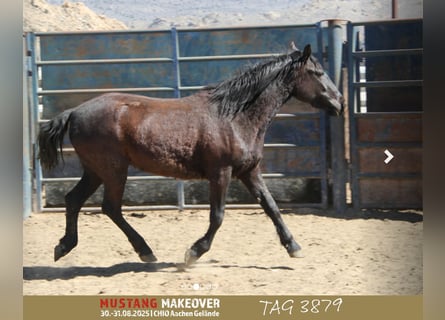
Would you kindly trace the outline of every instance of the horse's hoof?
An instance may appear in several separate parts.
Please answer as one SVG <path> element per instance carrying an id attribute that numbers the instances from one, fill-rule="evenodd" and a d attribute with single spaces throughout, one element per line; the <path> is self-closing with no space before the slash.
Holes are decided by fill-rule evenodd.
<path id="1" fill-rule="evenodd" d="M 65 256 L 68 252 L 66 250 L 65 246 L 62 244 L 60 244 L 56 246 L 54 250 L 54 260 L 55 262 L 59 260 L 61 257 Z"/>
<path id="2" fill-rule="evenodd" d="M 199 258 L 196 252 L 192 249 L 188 249 L 185 254 L 185 267 L 189 267 L 195 263 Z"/>
<path id="3" fill-rule="evenodd" d="M 289 256 L 293 258 L 303 258 L 304 256 L 301 249 L 300 250 L 292 251 L 294 252 L 289 252 Z"/>
<path id="4" fill-rule="evenodd" d="M 149 263 L 154 262 L 158 261 L 157 260 L 156 256 L 153 254 L 144 254 L 146 255 L 141 255 L 139 256 L 142 261 L 145 262 Z"/>
<path id="5" fill-rule="evenodd" d="M 185 272 L 187 271 L 187 267 L 186 267 L 185 263 L 177 263 L 176 266 L 178 272 Z"/>

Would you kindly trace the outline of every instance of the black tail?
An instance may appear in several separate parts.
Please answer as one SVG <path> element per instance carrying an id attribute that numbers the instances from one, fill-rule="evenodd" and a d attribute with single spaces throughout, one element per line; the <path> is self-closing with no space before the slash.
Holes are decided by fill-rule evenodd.
<path id="1" fill-rule="evenodd" d="M 38 136 L 39 152 L 38 156 L 40 160 L 42 167 L 46 169 L 52 169 L 58 164 L 59 160 L 59 155 L 57 149 L 59 146 L 62 160 L 63 162 L 62 148 L 64 136 L 68 128 L 68 123 L 70 119 L 71 114 L 74 109 L 70 109 L 65 111 L 58 115 L 50 121 L 42 125 Z"/>

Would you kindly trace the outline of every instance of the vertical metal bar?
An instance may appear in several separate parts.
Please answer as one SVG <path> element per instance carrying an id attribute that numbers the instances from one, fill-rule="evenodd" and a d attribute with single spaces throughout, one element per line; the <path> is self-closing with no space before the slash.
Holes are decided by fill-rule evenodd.
<path id="1" fill-rule="evenodd" d="M 323 56 L 323 50 L 324 52 L 323 43 L 323 33 L 322 22 L 317 22 L 316 25 L 317 43 L 318 48 L 316 57 L 325 68 L 325 62 Z"/>
<path id="2" fill-rule="evenodd" d="M 398 4 L 397 0 L 392 0 L 392 19 L 397 19 L 398 17 Z"/>
<path id="3" fill-rule="evenodd" d="M 174 26 L 171 30 L 172 34 L 172 38 L 173 56 L 172 58 L 174 67 L 175 84 L 174 93 L 176 98 L 180 98 L 181 94 L 179 89 L 181 85 L 180 74 L 179 55 L 180 57 L 179 46 L 179 39 L 177 30 Z"/>
<path id="4" fill-rule="evenodd" d="M 330 144 L 331 156 L 332 179 L 333 185 L 333 205 L 336 212 L 341 213 L 346 210 L 346 192 L 347 168 L 345 156 L 344 133 L 344 117 L 329 117 L 331 145 Z M 335 85 L 341 89 L 342 50 L 343 46 L 343 32 L 341 22 L 337 20 L 328 20 L 328 44 L 329 74 Z"/>
<path id="5" fill-rule="evenodd" d="M 321 191 L 321 207 L 325 210 L 328 206 L 328 191 L 327 156 L 327 117 L 326 113 L 320 111 L 320 169 Z M 323 43 L 323 31 L 322 22 L 317 22 L 316 26 L 317 42 L 318 49 L 317 52 L 317 58 L 325 68 L 324 50 Z"/>
<path id="6" fill-rule="evenodd" d="M 321 183 L 321 207 L 325 210 L 328 206 L 328 186 L 327 163 L 327 134 L 326 130 L 327 126 L 327 116 L 325 112 L 320 111 L 320 153 L 321 161 L 320 165 Z"/>
<path id="7" fill-rule="evenodd" d="M 42 204 L 43 201 L 42 196 L 43 196 L 42 189 L 42 168 L 41 170 L 40 162 L 37 158 L 37 152 L 35 143 L 38 130 L 39 130 L 39 109 L 38 88 L 39 84 L 38 73 L 38 69 L 36 63 L 36 37 L 34 33 L 29 33 L 29 49 L 31 52 L 30 58 L 31 62 L 32 90 L 31 109 L 32 124 L 31 133 L 31 140 L 33 144 L 34 164 L 36 184 L 36 202 L 34 212 L 42 212 L 43 205 Z"/>
<path id="8" fill-rule="evenodd" d="M 350 127 L 350 144 L 351 178 L 351 182 L 352 202 L 354 209 L 360 209 L 360 202 L 358 181 L 357 174 L 358 159 L 357 150 L 357 140 L 356 115 L 355 117 L 356 109 L 356 90 L 352 84 L 356 81 L 356 62 L 353 56 L 353 53 L 357 44 L 356 31 L 352 23 L 348 23 L 347 28 L 348 50 L 348 79 L 349 83 L 348 103 Z"/>
<path id="9" fill-rule="evenodd" d="M 342 51 L 343 43 L 342 39 L 343 31 L 342 26 L 340 20 L 328 20 L 328 43 L 329 51 L 328 49 L 329 70 L 329 74 L 334 83 L 339 87 L 340 85 L 341 72 L 342 58 Z"/>
<path id="10" fill-rule="evenodd" d="M 175 81 L 175 86 L 174 93 L 176 98 L 180 98 L 181 96 L 180 88 L 181 86 L 180 70 L 179 59 L 180 55 L 179 46 L 179 39 L 177 29 L 174 27 L 171 29 L 172 35 L 173 58 Z M 183 211 L 185 206 L 184 187 L 184 180 L 179 180 L 177 184 L 177 190 L 178 210 Z"/>
<path id="11" fill-rule="evenodd" d="M 368 90 L 365 88 L 358 88 L 354 90 L 355 94 L 355 112 L 362 112 L 362 90 Z M 352 83 L 351 81 L 351 85 L 355 82 L 359 82 L 361 79 L 361 70 L 360 72 L 361 59 L 353 59 L 354 67 L 353 66 L 354 74 L 354 78 Z M 353 33 L 354 42 L 354 46 L 352 48 L 352 52 L 360 51 L 361 50 L 360 45 L 360 34 L 359 30 L 355 30 Z"/>
<path id="12" fill-rule="evenodd" d="M 25 41 L 26 60 L 24 61 L 23 76 L 23 116 L 22 120 L 23 128 L 23 178 L 22 176 L 23 184 L 23 217 L 26 218 L 30 216 L 32 211 L 32 186 L 31 163 L 31 154 L 30 150 L 31 146 L 30 139 L 30 124 L 29 105 L 28 101 L 30 97 L 29 94 L 29 85 L 30 59 L 29 55 L 30 51 L 28 37 L 26 34 Z"/>

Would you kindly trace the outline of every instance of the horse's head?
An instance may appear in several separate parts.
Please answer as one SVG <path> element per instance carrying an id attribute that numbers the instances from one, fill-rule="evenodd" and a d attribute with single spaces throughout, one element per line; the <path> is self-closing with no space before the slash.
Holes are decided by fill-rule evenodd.
<path id="1" fill-rule="evenodd" d="M 338 90 L 336 86 L 325 72 L 316 58 L 312 56 L 311 47 L 307 44 L 302 53 L 292 44 L 293 51 L 290 55 L 292 56 L 295 67 L 293 75 L 295 76 L 295 86 L 292 93 L 294 97 L 300 100 L 311 104 L 313 107 L 326 110 L 331 115 L 341 115 L 343 111 L 344 98 Z"/>

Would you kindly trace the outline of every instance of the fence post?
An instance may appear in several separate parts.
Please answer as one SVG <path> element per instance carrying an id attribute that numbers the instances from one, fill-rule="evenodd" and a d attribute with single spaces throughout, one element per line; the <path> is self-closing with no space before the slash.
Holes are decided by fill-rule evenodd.
<path id="1" fill-rule="evenodd" d="M 332 184 L 333 207 L 337 213 L 343 213 L 346 209 L 346 194 L 347 168 L 345 156 L 345 150 L 344 117 L 329 117 L 330 137 L 331 164 L 332 172 Z M 341 81 L 343 38 L 342 20 L 328 20 L 328 47 L 329 75 L 337 87 L 341 89 Z"/>
<path id="2" fill-rule="evenodd" d="M 179 41 L 177 29 L 174 26 L 171 30 L 172 34 L 173 56 L 173 60 L 175 76 L 175 98 L 180 98 L 181 96 L 180 90 L 181 84 L 180 72 L 179 59 L 180 54 L 179 49 Z M 177 187 L 177 193 L 178 207 L 179 211 L 183 211 L 185 206 L 184 187 L 184 180 L 178 180 Z"/>
<path id="3" fill-rule="evenodd" d="M 30 52 L 30 72 L 31 82 L 29 91 L 31 95 L 31 97 L 28 102 L 30 107 L 30 114 L 31 120 L 30 135 L 33 157 L 33 165 L 35 177 L 35 202 L 33 205 L 33 212 L 39 213 L 43 211 L 43 199 L 42 201 L 43 187 L 42 180 L 43 178 L 42 169 L 40 165 L 40 160 L 36 157 L 37 151 L 36 139 L 39 129 L 39 99 L 38 95 L 39 87 L 39 79 L 37 61 L 36 34 L 31 32 L 27 34 L 27 47 Z"/>
<path id="4" fill-rule="evenodd" d="M 32 146 L 30 135 L 30 116 L 28 100 L 30 98 L 29 81 L 29 77 L 28 73 L 31 69 L 30 56 L 29 58 L 30 50 L 28 46 L 28 35 L 26 35 L 24 40 L 25 44 L 24 46 L 26 59 L 24 64 L 23 77 L 23 115 L 22 119 L 23 123 L 23 178 L 23 218 L 26 218 L 30 216 L 32 212 L 32 176 L 31 172 L 32 168 L 31 163 L 31 144 Z"/>

